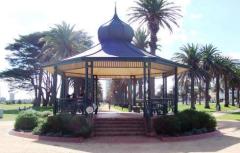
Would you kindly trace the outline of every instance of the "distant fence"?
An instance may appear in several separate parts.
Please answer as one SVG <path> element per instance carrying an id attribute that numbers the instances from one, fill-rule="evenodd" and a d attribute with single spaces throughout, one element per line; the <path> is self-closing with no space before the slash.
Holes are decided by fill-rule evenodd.
<path id="1" fill-rule="evenodd" d="M 25 105 L 23 108 L 19 107 L 18 109 L 19 111 L 23 111 L 27 110 L 32 109 L 32 106 L 26 107 Z"/>

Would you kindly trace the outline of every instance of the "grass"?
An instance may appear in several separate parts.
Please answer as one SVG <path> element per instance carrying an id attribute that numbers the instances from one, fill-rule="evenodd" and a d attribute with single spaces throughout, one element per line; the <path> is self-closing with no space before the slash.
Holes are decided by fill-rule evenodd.
<path id="1" fill-rule="evenodd" d="M 208 109 L 204 108 L 204 103 L 200 104 L 196 104 L 195 106 L 197 111 L 202 111 L 211 113 L 216 112 L 216 104 L 214 103 L 210 103 L 210 109 Z M 225 107 L 223 103 L 221 105 L 221 112 L 227 112 L 239 109 L 238 107 L 229 105 L 229 107 Z M 184 105 L 186 104 L 179 103 L 178 107 L 179 111 L 186 110 L 184 109 L 188 109 L 190 108 L 190 104 L 188 105 Z"/>
<path id="2" fill-rule="evenodd" d="M 3 109 L 4 111 L 4 113 L 3 118 L 0 118 L 0 121 L 10 121 L 15 120 L 16 117 L 20 111 L 19 112 L 19 108 L 22 109 L 25 107 L 32 107 L 32 104 L 0 104 L 0 109 Z M 39 111 L 44 111 L 49 110 L 47 111 L 52 111 L 52 107 L 41 107 L 39 108 L 34 108 L 34 110 Z"/>
<path id="3" fill-rule="evenodd" d="M 223 115 L 217 117 L 218 120 L 233 120 L 240 121 L 240 112 L 232 112 L 234 113 L 230 113 Z"/>
<path id="4" fill-rule="evenodd" d="M 115 109 L 121 112 L 129 112 L 128 108 L 123 108 L 119 106 L 112 105 L 114 109 Z"/>

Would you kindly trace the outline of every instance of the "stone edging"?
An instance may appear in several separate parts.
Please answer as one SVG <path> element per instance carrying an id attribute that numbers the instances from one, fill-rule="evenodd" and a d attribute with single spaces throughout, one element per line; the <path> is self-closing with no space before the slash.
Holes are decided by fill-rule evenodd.
<path id="1" fill-rule="evenodd" d="M 20 132 L 12 130 L 8 132 L 10 133 L 8 134 L 15 136 L 26 138 L 33 139 L 38 141 L 42 140 L 47 141 L 64 142 L 70 142 L 79 143 L 83 142 L 84 138 L 82 137 L 73 137 L 75 138 L 71 137 L 73 138 L 69 137 L 70 138 L 66 137 L 54 137 L 46 136 L 34 135 L 30 132 Z"/>
<path id="2" fill-rule="evenodd" d="M 160 136 L 156 136 L 162 141 L 169 142 L 184 141 L 196 140 L 210 137 L 215 136 L 220 136 L 223 134 L 219 131 L 217 130 L 215 131 L 206 133 L 193 135 L 187 136 L 172 137 Z"/>
<path id="3" fill-rule="evenodd" d="M 20 132 L 12 130 L 8 132 L 10 133 L 8 134 L 15 136 L 32 139 L 39 141 L 42 140 L 46 141 L 63 142 L 67 142 L 80 143 L 84 141 L 84 138 L 82 137 L 71 138 L 63 137 L 56 137 L 44 136 L 34 135 L 30 132 Z M 151 135 L 150 137 L 155 137 L 159 139 L 161 141 L 166 142 L 170 142 L 187 141 L 196 140 L 210 137 L 215 136 L 221 136 L 222 134 L 221 132 L 217 130 L 217 131 L 206 133 L 194 135 L 186 136 L 173 137 L 159 136 L 155 136 Z"/>

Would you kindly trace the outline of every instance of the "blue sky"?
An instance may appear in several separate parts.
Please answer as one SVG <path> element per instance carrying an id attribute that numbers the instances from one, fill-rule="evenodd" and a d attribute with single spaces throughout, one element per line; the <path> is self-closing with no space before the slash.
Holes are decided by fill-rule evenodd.
<path id="1" fill-rule="evenodd" d="M 128 18 L 127 14 L 129 6 L 134 6 L 134 0 L 63 0 L 43 0 L 39 1 L 27 0 L 9 0 L 0 2 L 0 16 L 1 20 L 0 37 L 0 70 L 8 69 L 8 64 L 4 59 L 8 52 L 4 49 L 8 43 L 14 42 L 12 40 L 20 35 L 23 35 L 38 31 L 42 31 L 47 30 L 55 24 L 65 21 L 71 24 L 75 24 L 75 30 L 83 29 L 93 37 L 94 42 L 97 43 L 97 31 L 99 26 L 110 19 L 113 15 L 114 5 L 115 1 L 117 2 L 118 14 L 121 19 L 127 22 Z M 202 44 L 211 43 L 217 47 L 224 55 L 240 59 L 240 48 L 238 44 L 240 32 L 240 21 L 238 15 L 240 15 L 240 0 L 172 0 L 178 5 L 182 7 L 183 18 L 179 20 L 180 28 L 174 28 L 174 31 L 171 35 L 168 30 L 161 29 L 158 35 L 163 50 L 157 54 L 166 58 L 171 58 L 175 52 L 179 51 L 179 47 L 187 43 L 197 43 Z M 0 96 L 8 97 L 7 83 L 0 81 Z M 17 91 L 16 98 L 23 98 L 28 97 L 25 93 Z M 133 24 L 134 29 L 137 29 L 137 24 Z"/>

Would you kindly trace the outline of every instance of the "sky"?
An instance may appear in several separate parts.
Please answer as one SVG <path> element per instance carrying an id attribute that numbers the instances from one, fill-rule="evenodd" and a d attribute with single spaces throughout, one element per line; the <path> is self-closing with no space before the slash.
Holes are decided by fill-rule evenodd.
<path id="1" fill-rule="evenodd" d="M 129 7 L 135 6 L 135 0 L 40 0 L 8 0 L 0 2 L 0 17 L 1 21 L 0 28 L 0 71 L 7 69 L 9 66 L 5 58 L 9 52 L 5 50 L 6 45 L 15 41 L 13 40 L 20 35 L 26 35 L 35 32 L 48 30 L 56 24 L 59 24 L 64 21 L 75 26 L 75 30 L 84 30 L 92 37 L 94 42 L 98 44 L 97 31 L 100 25 L 111 19 L 113 15 L 115 2 L 117 3 L 117 9 L 118 15 L 123 21 L 128 22 Z M 193 43 L 204 44 L 211 43 L 215 46 L 226 56 L 236 59 L 240 59 L 240 48 L 238 44 L 240 33 L 240 21 L 238 17 L 240 13 L 240 0 L 172 0 L 175 4 L 180 6 L 182 10 L 182 18 L 178 20 L 180 27 L 174 27 L 173 33 L 171 33 L 165 29 L 160 29 L 158 36 L 160 44 L 162 45 L 161 52 L 156 52 L 160 56 L 169 59 L 173 56 L 175 52 L 178 52 L 180 47 L 188 43 Z M 5 81 L 0 81 L 0 97 L 3 96 L 8 98 L 8 85 Z M 18 99 L 32 98 L 32 94 L 16 90 L 15 98 Z M 135 23 L 130 25 L 136 30 L 139 25 Z"/>

